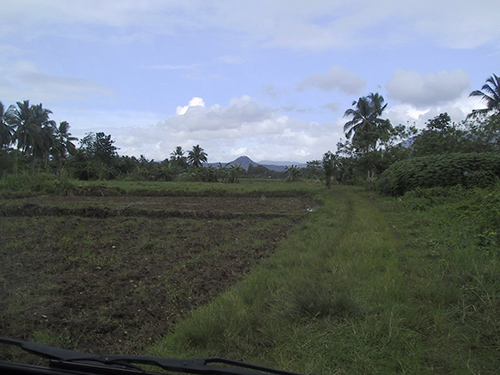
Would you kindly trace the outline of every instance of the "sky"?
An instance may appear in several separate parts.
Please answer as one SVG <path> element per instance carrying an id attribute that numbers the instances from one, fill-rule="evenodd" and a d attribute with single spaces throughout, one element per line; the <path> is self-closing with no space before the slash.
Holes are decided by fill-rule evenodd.
<path id="1" fill-rule="evenodd" d="M 422 128 L 426 121 L 446 111 L 458 123 L 473 109 L 484 108 L 484 103 L 468 95 L 483 85 L 492 74 L 500 74 L 500 1 L 496 0 L 308 0 L 7 0 L 2 0 L 0 16 L 0 101 L 6 106 L 26 100 L 52 110 L 52 120 L 69 122 L 72 135 L 81 138 L 90 131 L 111 134 L 120 155 L 141 156 L 160 161 L 169 157 L 177 145 L 187 150 L 199 144 L 208 155 L 208 162 L 227 162 L 244 155 L 257 162 L 265 160 L 299 162 L 321 159 L 326 151 L 335 151 L 338 142 L 346 139 L 342 129 L 347 119 L 342 115 L 359 98 L 375 92 L 382 94 L 388 105 L 383 115 L 394 125 L 410 123 Z"/>

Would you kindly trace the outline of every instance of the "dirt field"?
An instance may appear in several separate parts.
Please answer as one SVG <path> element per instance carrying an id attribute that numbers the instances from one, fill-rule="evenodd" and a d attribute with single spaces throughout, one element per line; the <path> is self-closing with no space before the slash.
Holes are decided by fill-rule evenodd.
<path id="1" fill-rule="evenodd" d="M 312 200 L 302 197 L 279 198 L 221 197 L 122 197 L 38 197 L 0 202 L 0 335 L 94 352 L 138 353 L 148 344 L 173 330 L 177 321 L 195 308 L 207 302 L 244 276 L 257 263 L 271 254 L 280 240 L 315 206 Z"/>

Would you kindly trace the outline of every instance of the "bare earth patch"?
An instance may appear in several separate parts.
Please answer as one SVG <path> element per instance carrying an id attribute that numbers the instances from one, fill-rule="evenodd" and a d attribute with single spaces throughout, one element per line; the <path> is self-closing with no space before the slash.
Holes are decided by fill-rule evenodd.
<path id="1" fill-rule="evenodd" d="M 198 306 L 204 304 L 240 279 L 256 264 L 271 254 L 280 240 L 305 216 L 314 203 L 306 197 L 139 197 L 122 196 L 118 197 L 42 197 L 3 201 L 0 206 L 0 335 L 93 352 L 138 353 L 148 344 L 174 330 L 176 322 Z"/>

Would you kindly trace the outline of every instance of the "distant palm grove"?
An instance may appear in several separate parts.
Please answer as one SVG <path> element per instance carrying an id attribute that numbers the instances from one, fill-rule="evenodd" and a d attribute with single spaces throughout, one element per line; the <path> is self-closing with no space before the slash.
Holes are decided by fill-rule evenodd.
<path id="1" fill-rule="evenodd" d="M 459 183 L 469 185 L 486 185 L 495 183 L 500 175 L 500 78 L 494 74 L 486 80 L 481 90 L 475 90 L 469 95 L 481 98 L 487 108 L 474 110 L 461 122 L 454 122 L 447 113 L 442 113 L 426 122 L 426 127 L 421 130 L 410 124 L 393 125 L 388 119 L 384 119 L 385 99 L 379 93 L 371 93 L 354 101 L 352 107 L 345 111 L 345 140 L 339 140 L 336 153 L 327 151 L 321 160 L 309 160 L 306 167 L 288 166 L 284 172 L 272 171 L 263 166 L 251 166 L 247 171 L 239 165 L 207 165 L 208 155 L 200 145 L 193 146 L 191 150 L 184 150 L 179 145 L 172 151 L 169 158 L 162 161 L 149 160 L 143 156 L 120 156 L 111 136 L 102 132 L 88 133 L 80 140 L 71 136 L 69 122 L 63 121 L 59 125 L 49 118 L 52 112 L 41 104 L 31 104 L 28 100 L 11 105 L 7 108 L 0 101 L 0 179 L 10 174 L 29 173 L 44 173 L 83 180 L 124 179 L 164 181 L 176 180 L 236 183 L 242 178 L 286 178 L 291 181 L 303 179 L 319 179 L 327 186 L 339 183 L 359 183 L 375 185 L 385 192 L 391 194 L 400 194 L 407 190 L 420 186 L 428 187 Z M 431 172 L 432 168 L 444 169 L 450 172 L 443 176 Z"/>

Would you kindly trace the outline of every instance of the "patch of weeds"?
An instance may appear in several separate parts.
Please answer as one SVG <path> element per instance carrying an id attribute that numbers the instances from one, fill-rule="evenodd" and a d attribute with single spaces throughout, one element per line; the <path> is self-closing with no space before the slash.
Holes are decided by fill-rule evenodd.
<path id="1" fill-rule="evenodd" d="M 288 296 L 288 312 L 292 317 L 300 320 L 305 319 L 331 317 L 342 319 L 351 316 L 357 315 L 360 311 L 358 306 L 343 288 L 329 284 L 326 281 L 318 279 L 304 279 L 297 282 L 291 289 Z"/>

